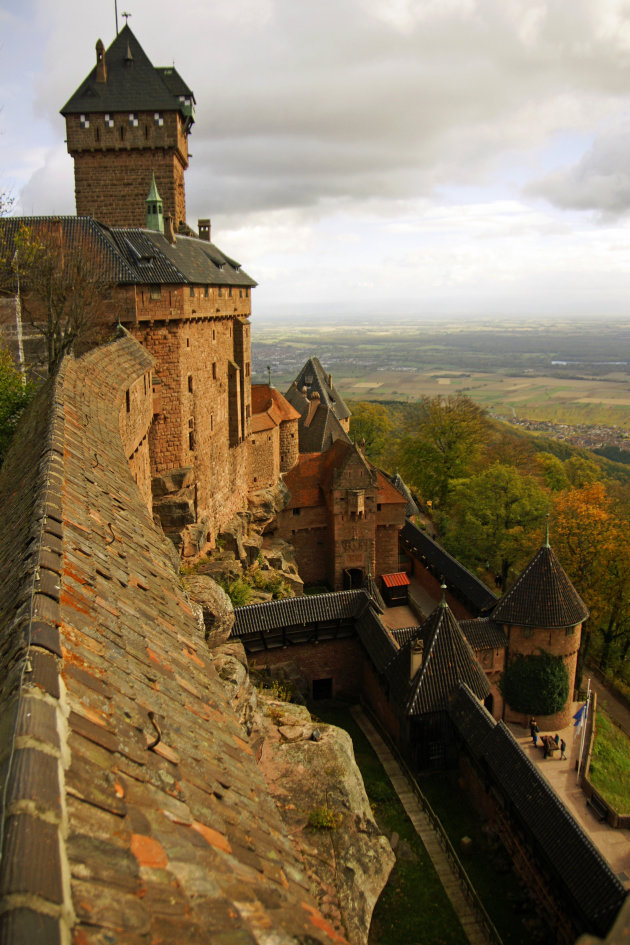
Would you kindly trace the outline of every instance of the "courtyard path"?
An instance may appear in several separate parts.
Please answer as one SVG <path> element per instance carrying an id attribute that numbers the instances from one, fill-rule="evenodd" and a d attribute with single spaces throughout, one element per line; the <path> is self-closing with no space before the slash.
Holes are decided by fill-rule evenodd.
<path id="1" fill-rule="evenodd" d="M 488 945 L 493 941 L 480 921 L 464 892 L 458 875 L 440 841 L 440 837 L 421 805 L 409 782 L 389 748 L 374 726 L 359 706 L 354 706 L 351 710 L 353 717 L 362 730 L 375 752 L 415 829 L 432 861 L 434 867 L 459 919 L 470 945 Z"/>

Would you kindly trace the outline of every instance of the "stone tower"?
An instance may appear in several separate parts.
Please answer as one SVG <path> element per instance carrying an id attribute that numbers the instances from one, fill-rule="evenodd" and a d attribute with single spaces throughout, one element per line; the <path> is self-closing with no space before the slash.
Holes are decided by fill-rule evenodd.
<path id="1" fill-rule="evenodd" d="M 153 177 L 163 201 L 164 214 L 172 216 L 176 230 L 186 219 L 184 172 L 188 166 L 188 138 L 194 119 L 194 95 L 173 67 L 155 68 L 147 57 L 127 24 L 106 51 L 100 39 L 96 45 L 96 63 L 94 68 L 60 111 L 66 120 L 67 148 L 74 161 L 76 208 L 78 215 L 90 215 L 109 225 L 124 227 L 143 227 L 146 220 L 146 200 Z"/>
<path id="2" fill-rule="evenodd" d="M 573 586 L 547 540 L 510 589 L 491 612 L 492 620 L 502 624 L 508 640 L 506 659 L 508 663 L 520 655 L 525 656 L 544 652 L 561 657 L 568 673 L 569 685 L 568 701 L 564 708 L 556 714 L 537 720 L 542 730 L 563 728 L 570 722 L 578 653 L 580 645 L 582 625 L 588 616 L 588 609 Z M 506 703 L 505 720 L 525 724 L 526 718 L 521 714 L 514 712 Z"/>

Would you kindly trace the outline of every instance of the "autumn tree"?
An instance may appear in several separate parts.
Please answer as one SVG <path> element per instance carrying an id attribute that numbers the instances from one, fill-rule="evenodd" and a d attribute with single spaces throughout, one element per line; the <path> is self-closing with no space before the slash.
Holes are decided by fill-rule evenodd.
<path id="1" fill-rule="evenodd" d="M 513 467 L 497 463 L 475 476 L 454 482 L 449 496 L 448 509 L 443 525 L 442 538 L 448 550 L 473 568 L 492 571 L 498 586 L 506 588 L 511 573 L 526 563 L 541 540 L 543 525 L 549 505 L 549 497 L 532 476 L 523 474 Z"/>
<path id="2" fill-rule="evenodd" d="M 22 300 L 22 314 L 35 331 L 43 336 L 45 342 L 48 372 L 52 374 L 56 372 L 64 355 L 74 349 L 77 344 L 88 346 L 102 339 L 107 329 L 106 304 L 111 292 L 112 280 L 102 248 L 92 239 L 87 236 L 80 240 L 64 233 L 59 223 L 53 222 L 35 231 L 22 226 L 13 239 L 4 241 L 2 259 L 4 272 L 12 275 L 11 291 L 17 291 L 18 281 Z"/>
<path id="3" fill-rule="evenodd" d="M 483 410 L 464 394 L 446 397 L 424 398 L 419 402 L 412 427 L 401 439 L 398 452 L 398 463 L 403 474 L 408 481 L 418 488 L 425 500 L 430 501 L 439 508 L 443 507 L 452 480 L 465 476 L 473 470 L 483 450 L 487 428 L 487 421 Z"/>
<path id="4" fill-rule="evenodd" d="M 609 665 L 615 646 L 624 647 L 630 633 L 630 549 L 628 545 L 628 522 L 618 515 L 603 483 L 595 482 L 558 494 L 554 500 L 553 519 L 553 539 L 554 547 L 567 572 L 589 607 L 591 615 L 583 636 L 580 658 L 580 668 L 586 658 L 594 634 L 601 645 L 600 668 L 604 671 Z"/>
<path id="5" fill-rule="evenodd" d="M 350 436 L 358 443 L 364 440 L 366 455 L 374 462 L 381 462 L 388 449 L 389 440 L 393 427 L 393 422 L 386 407 L 378 403 L 364 402 L 358 402 L 351 405 L 352 413 L 350 424 Z"/>

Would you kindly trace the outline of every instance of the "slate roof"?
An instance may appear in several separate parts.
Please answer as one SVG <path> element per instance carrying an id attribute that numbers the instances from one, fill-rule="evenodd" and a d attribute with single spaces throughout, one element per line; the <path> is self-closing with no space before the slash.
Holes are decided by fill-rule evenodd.
<path id="1" fill-rule="evenodd" d="M 390 633 L 400 648 L 404 644 L 418 635 L 421 628 L 416 625 L 410 627 L 390 629 Z"/>
<path id="2" fill-rule="evenodd" d="M 419 635 L 425 644 L 422 665 L 413 680 L 410 695 L 407 700 L 406 707 L 408 714 L 416 716 L 447 709 L 451 695 L 460 682 L 465 682 L 480 700 L 490 693 L 490 687 L 485 674 L 479 665 L 455 618 L 445 601 L 438 605 L 422 627 Z M 409 650 L 412 642 L 407 642 L 400 651 Z"/>
<path id="3" fill-rule="evenodd" d="M 552 549 L 547 545 L 543 545 L 510 589 L 501 599 L 492 611 L 492 619 L 503 624 L 544 628 L 564 628 L 577 625 L 585 620 L 589 614 L 587 607 L 573 586 Z"/>
<path id="4" fill-rule="evenodd" d="M 480 614 L 495 605 L 497 599 L 495 594 L 481 581 L 426 533 L 410 522 L 406 522 L 400 533 L 400 540 L 408 550 L 427 564 L 451 590 L 458 592 L 458 596 L 462 597 L 472 611 Z"/>
<path id="5" fill-rule="evenodd" d="M 396 474 L 392 477 L 384 473 L 398 492 L 407 500 L 406 517 L 410 518 L 411 517 L 419 514 L 419 508 L 411 492 L 397 471 Z"/>
<path id="6" fill-rule="evenodd" d="M 0 474 L 0 555 L 4 577 L 0 587 L 0 617 L 2 621 L 0 763 L 7 794 L 0 797 L 2 834 L 0 941 L 5 945 L 87 940 L 198 942 L 263 940 L 270 928 L 283 940 L 333 941 L 310 898 L 307 882 L 241 727 L 234 716 L 160 531 L 155 526 L 129 471 L 117 425 L 128 382 L 143 374 L 144 350 L 128 336 L 76 360 L 67 358 L 30 407 Z"/>
<path id="7" fill-rule="evenodd" d="M 299 412 L 301 419 L 298 427 L 299 437 L 299 448 L 301 453 L 321 452 L 327 450 L 338 439 L 350 442 L 348 435 L 341 425 L 331 408 L 319 400 L 317 409 L 306 426 L 311 402 L 308 397 L 293 385 L 285 394 L 285 399 Z"/>
<path id="8" fill-rule="evenodd" d="M 326 372 L 317 357 L 312 357 L 307 360 L 294 381 L 292 386 L 300 392 L 305 388 L 309 399 L 314 391 L 318 393 L 322 404 L 330 408 L 338 419 L 347 419 L 352 415 L 341 397 L 334 384 L 330 382 L 331 375 Z"/>
<path id="9" fill-rule="evenodd" d="M 507 643 L 507 638 L 500 624 L 496 623 L 492 618 L 483 617 L 467 620 L 460 620 L 459 625 L 473 650 L 498 649 L 506 647 Z"/>
<path id="10" fill-rule="evenodd" d="M 314 595 L 307 595 L 274 601 L 269 601 L 235 608 L 235 621 L 230 637 L 244 639 L 251 635 L 263 633 L 272 630 L 334 620 L 354 618 L 369 606 L 369 598 L 365 591 L 361 589 Z"/>
<path id="11" fill-rule="evenodd" d="M 155 68 L 140 45 L 130 27 L 126 24 L 105 52 L 107 82 L 98 82 L 96 64 L 61 110 L 61 114 L 92 113 L 155 111 L 183 111 L 183 104 L 179 100 L 180 95 L 194 100 L 193 94 L 173 67 Z"/>
<path id="12" fill-rule="evenodd" d="M 375 668 L 380 673 L 384 673 L 389 665 L 396 655 L 397 651 L 396 645 L 376 614 L 371 608 L 366 608 L 359 616 L 355 623 L 358 636 Z"/>
<path id="13" fill-rule="evenodd" d="M 606 935 L 625 897 L 625 889 L 602 856 L 579 826 L 543 776 L 522 750 L 502 721 L 496 723 L 465 686 L 460 686 L 453 696 L 450 713 L 472 756 L 481 762 L 508 805 L 508 815 L 534 838 L 536 855 L 556 876 L 570 905 L 569 914 L 573 916 L 579 930 Z"/>
<path id="14" fill-rule="evenodd" d="M 113 228 L 99 223 L 89 216 L 47 217 L 11 217 L 0 219 L 0 243 L 4 255 L 13 254 L 14 240 L 21 226 L 32 229 L 35 234 L 60 234 L 66 247 L 90 253 L 106 278 L 116 284 L 132 284 L 209 285 L 242 287 L 256 287 L 256 282 L 241 269 L 240 264 L 221 252 L 215 244 L 194 237 L 178 235 L 175 244 L 171 244 L 162 234 L 155 231 L 139 229 Z"/>

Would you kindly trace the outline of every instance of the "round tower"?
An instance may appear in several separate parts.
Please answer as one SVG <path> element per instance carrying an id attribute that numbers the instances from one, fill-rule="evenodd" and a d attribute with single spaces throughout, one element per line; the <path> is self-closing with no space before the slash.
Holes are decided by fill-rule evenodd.
<path id="1" fill-rule="evenodd" d="M 526 724 L 529 717 L 535 713 L 540 729 L 549 731 L 566 727 L 571 720 L 578 652 L 580 646 L 582 626 L 588 615 L 588 609 L 573 586 L 547 540 L 510 589 L 494 608 L 491 617 L 496 622 L 502 624 L 507 637 L 506 669 L 520 656 L 531 656 L 543 654 L 560 657 L 567 671 L 569 688 L 566 703 L 558 712 L 545 716 L 537 712 L 535 707 L 516 712 L 506 701 L 504 715 L 505 721 Z"/>

